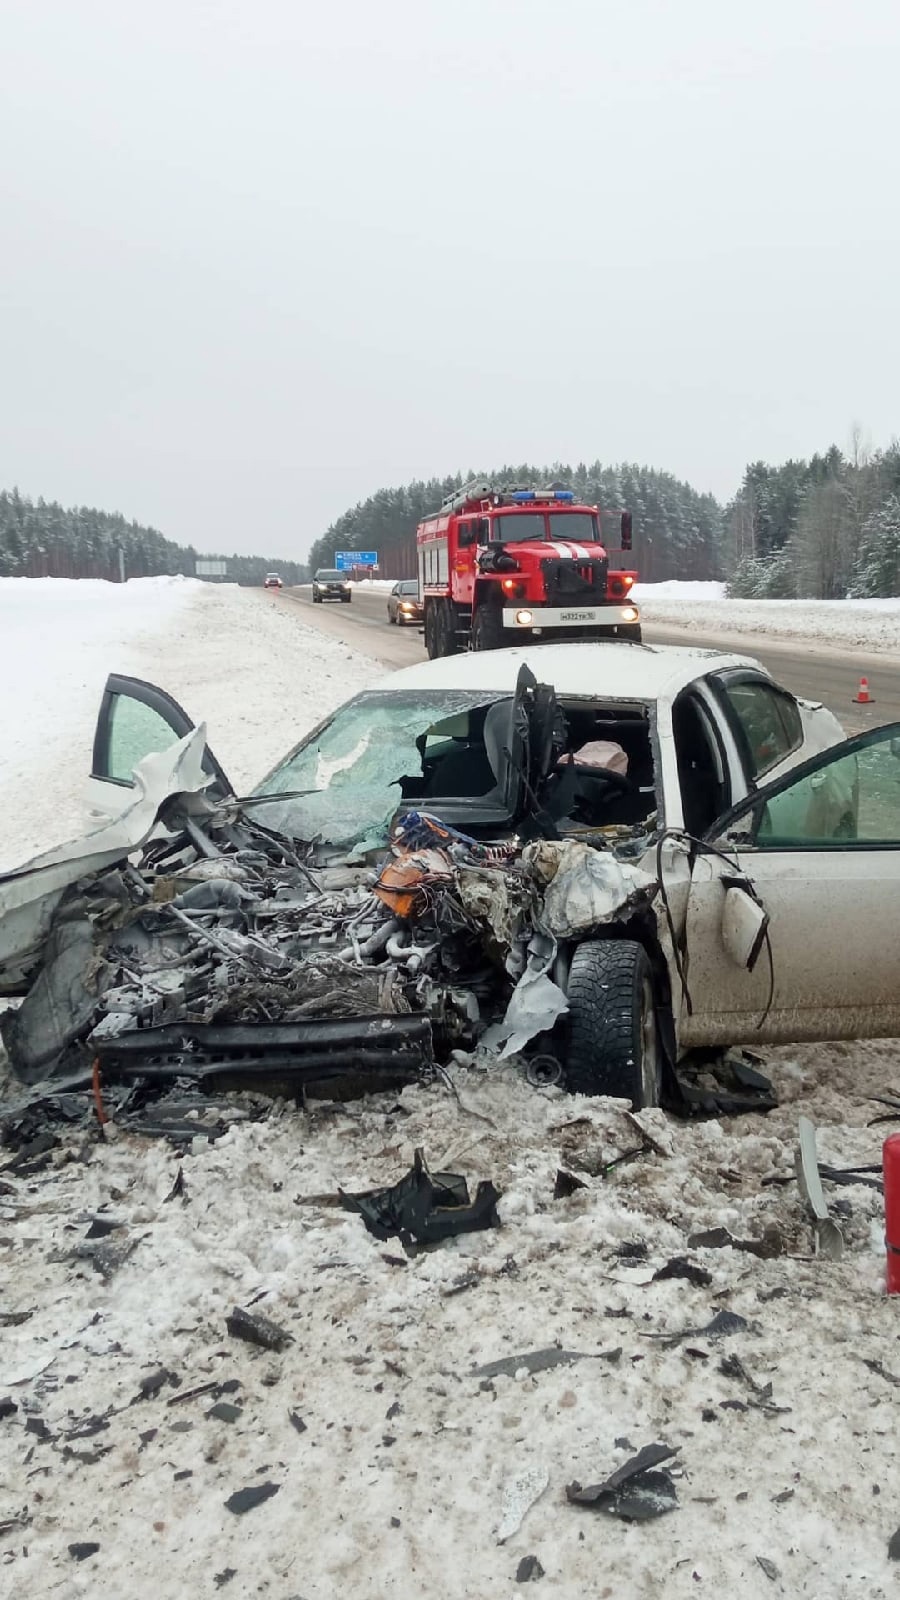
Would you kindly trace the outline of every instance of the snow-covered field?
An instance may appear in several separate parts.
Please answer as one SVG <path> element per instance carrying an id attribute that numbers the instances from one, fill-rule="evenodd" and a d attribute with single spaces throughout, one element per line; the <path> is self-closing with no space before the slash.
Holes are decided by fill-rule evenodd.
<path id="1" fill-rule="evenodd" d="M 645 622 L 692 629 L 702 626 L 710 633 L 762 635 L 808 643 L 814 647 L 848 648 L 889 653 L 900 652 L 900 599 L 821 601 L 733 600 L 725 598 L 723 584 L 715 582 L 670 582 L 636 585 L 633 592 Z"/>
<path id="2" fill-rule="evenodd" d="M 296 606 L 264 591 L 160 577 L 119 585 L 98 581 L 0 579 L 0 871 L 77 832 L 83 824 L 81 796 L 90 765 L 94 726 L 108 671 L 120 671 L 155 682 L 175 696 L 194 719 L 207 721 L 211 745 L 234 783 L 241 788 L 260 778 L 308 728 L 349 694 L 372 680 L 372 661 L 302 623 Z"/>
<path id="3" fill-rule="evenodd" d="M 816 1600 L 888 1600 L 899 1580 L 887 1543 L 900 1525 L 897 1306 L 883 1296 L 882 1199 L 872 1187 L 826 1185 L 847 1242 L 842 1262 L 817 1259 L 792 1171 L 799 1113 L 818 1124 L 820 1158 L 842 1168 L 878 1162 L 882 1135 L 870 1096 L 900 1092 L 898 1048 L 892 1043 L 775 1050 L 766 1060 L 782 1102 L 773 1114 L 682 1125 L 654 1112 L 643 1119 L 659 1147 L 609 1168 L 641 1138 L 619 1105 L 529 1088 L 515 1067 L 455 1073 L 456 1097 L 440 1084 L 339 1106 L 281 1109 L 264 1123 L 239 1118 L 221 1142 L 198 1136 L 181 1164 L 165 1143 L 74 1128 L 31 1175 L 0 1164 L 0 1569 L 15 1600 L 172 1600 L 217 1594 L 300 1600 L 514 1596 L 522 1558 L 539 1558 L 541 1592 L 570 1600 L 787 1595 Z M 20 852 L 70 831 L 106 670 L 114 666 L 160 682 L 210 725 L 213 746 L 239 785 L 258 777 L 315 719 L 374 674 L 372 660 L 303 625 L 282 598 L 232 588 L 157 582 L 144 588 L 70 585 L 71 593 L 0 587 L 0 671 L 18 690 L 1 701 L 0 839 Z M 395 1241 L 380 1243 L 326 1197 L 399 1179 L 419 1145 L 436 1168 L 497 1183 L 501 1226 L 407 1258 Z M 641 1525 L 567 1504 L 565 1484 L 597 1482 L 645 1444 L 676 1446 L 677 1511 Z M 229 1336 L 225 1316 L 252 1303 L 293 1336 L 281 1355 L 259 1351 Z M 74 1253 L 98 1212 L 117 1226 L 105 1242 L 134 1247 L 107 1279 Z M 581 1359 L 487 1379 L 479 1365 L 557 1345 Z M 242 1516 L 225 1507 L 234 1492 L 269 1483 L 276 1492 Z M 694 1232 L 718 1227 L 752 1249 L 689 1244 Z M 559 1167 L 585 1183 L 567 1198 L 553 1198 Z M 516 1501 L 525 1520 L 499 1544 L 498 1526 Z M 720 1335 L 703 1330 L 723 1311 L 737 1316 Z M 81 1561 L 69 1546 L 98 1546 Z"/>

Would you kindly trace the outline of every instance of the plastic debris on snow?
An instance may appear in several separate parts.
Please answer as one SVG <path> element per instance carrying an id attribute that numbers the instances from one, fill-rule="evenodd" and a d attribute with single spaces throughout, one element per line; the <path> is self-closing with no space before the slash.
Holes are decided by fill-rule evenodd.
<path id="1" fill-rule="evenodd" d="M 496 1204 L 501 1195 L 489 1180 L 478 1183 L 474 1201 L 470 1201 L 466 1180 L 456 1173 L 429 1173 L 422 1149 L 416 1149 L 412 1170 L 392 1187 L 353 1194 L 340 1192 L 344 1207 L 361 1215 L 368 1231 L 381 1240 L 397 1235 L 405 1245 L 429 1245 L 463 1234 L 499 1226 Z"/>
<path id="2" fill-rule="evenodd" d="M 657 1470 L 664 1462 L 672 1460 L 678 1453 L 678 1449 L 659 1444 L 647 1446 L 608 1476 L 603 1482 L 583 1488 L 577 1481 L 567 1486 L 566 1495 L 570 1503 L 599 1510 L 628 1521 L 646 1521 L 678 1508 L 678 1500 L 674 1482 L 668 1470 Z"/>

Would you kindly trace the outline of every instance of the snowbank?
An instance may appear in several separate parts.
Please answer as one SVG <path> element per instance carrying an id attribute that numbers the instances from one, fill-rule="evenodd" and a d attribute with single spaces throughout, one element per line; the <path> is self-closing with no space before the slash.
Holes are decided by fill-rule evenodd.
<path id="1" fill-rule="evenodd" d="M 819 1158 L 844 1167 L 877 1160 L 881 1137 L 862 1098 L 893 1082 L 893 1046 L 781 1051 L 774 1072 L 785 1105 L 770 1115 L 680 1126 L 653 1112 L 647 1121 L 659 1148 L 603 1170 L 642 1141 L 617 1104 L 530 1089 L 514 1068 L 457 1076 L 460 1103 L 440 1085 L 240 1124 L 213 1146 L 200 1136 L 183 1162 L 161 1141 L 68 1133 L 47 1167 L 0 1196 L 3 1310 L 27 1319 L 3 1329 L 0 1389 L 19 1409 L 0 1423 L 0 1550 L 16 1600 L 233 1595 L 314 1600 L 515 1595 L 518 1562 L 533 1553 L 546 1571 L 539 1593 L 574 1600 L 611 1596 L 806 1595 L 831 1600 L 895 1593 L 886 1544 L 897 1527 L 898 1440 L 894 1423 L 896 1308 L 882 1296 L 881 1198 L 869 1187 L 828 1188 L 847 1239 L 842 1263 L 815 1258 L 792 1167 L 799 1111 L 819 1122 Z M 419 1144 L 438 1167 L 497 1182 L 502 1225 L 407 1258 L 395 1239 L 379 1242 L 327 1197 L 400 1178 Z M 656 1522 L 630 1525 L 566 1503 L 566 1483 L 596 1483 L 645 1444 L 677 1446 L 678 1510 Z M 236 1304 L 275 1319 L 294 1341 L 278 1356 L 230 1338 L 224 1321 Z M 97 1212 L 122 1225 L 102 1242 L 134 1249 L 107 1279 L 72 1254 Z M 496 1540 L 506 1489 L 526 1472 L 548 1485 L 505 1545 Z M 536 1373 L 483 1378 L 480 1365 L 556 1345 L 583 1358 Z M 716 1227 L 764 1251 L 689 1246 L 692 1232 Z M 241 1517 L 225 1507 L 234 1491 L 269 1483 L 277 1492 Z M 553 1198 L 559 1166 L 585 1184 L 567 1198 Z M 722 1311 L 741 1319 L 720 1337 L 702 1331 Z M 76 1541 L 100 1546 L 79 1565 L 67 1550 Z"/>
<path id="2" fill-rule="evenodd" d="M 834 647 L 889 652 L 900 651 L 900 599 L 820 601 L 800 600 L 732 600 L 724 597 L 724 585 L 717 583 L 682 583 L 674 581 L 656 584 L 636 584 L 633 592 L 646 623 L 696 629 L 702 626 L 707 633 L 762 635 Z"/>
<path id="3" fill-rule="evenodd" d="M 237 787 L 248 788 L 314 724 L 344 698 L 372 681 L 373 662 L 334 639 L 302 624 L 297 607 L 276 593 L 187 579 L 154 578 L 119 585 L 96 581 L 0 579 L 0 870 L 6 870 L 77 831 L 83 822 L 82 790 L 89 772 L 94 726 L 107 674 L 116 670 L 156 682 L 175 697 L 196 721 L 207 720 L 212 747 Z"/>

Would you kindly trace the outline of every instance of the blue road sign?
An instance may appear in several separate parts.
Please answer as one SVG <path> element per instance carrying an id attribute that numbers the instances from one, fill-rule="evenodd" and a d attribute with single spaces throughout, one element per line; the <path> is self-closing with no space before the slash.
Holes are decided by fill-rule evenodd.
<path id="1" fill-rule="evenodd" d="M 378 565 L 378 553 L 371 551 L 336 551 L 335 556 L 335 569 L 340 570 L 349 570 L 355 567 L 374 567 Z"/>

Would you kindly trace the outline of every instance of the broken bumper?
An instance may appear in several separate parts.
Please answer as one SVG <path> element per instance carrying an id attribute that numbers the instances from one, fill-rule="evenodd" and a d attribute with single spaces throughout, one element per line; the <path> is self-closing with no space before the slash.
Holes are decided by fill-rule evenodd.
<path id="1" fill-rule="evenodd" d="M 133 1031 L 94 1044 L 102 1076 L 111 1080 L 141 1079 L 146 1082 L 167 1082 L 176 1077 L 202 1083 L 212 1090 L 284 1086 L 288 1095 L 339 1078 L 346 1084 L 354 1078 L 361 1080 L 363 1089 L 370 1092 L 418 1079 L 433 1062 L 431 1023 L 425 1016 L 411 1015 L 386 1016 L 382 1014 L 348 1019 L 316 1019 L 301 1023 L 210 1025 L 181 1023 Z"/>

